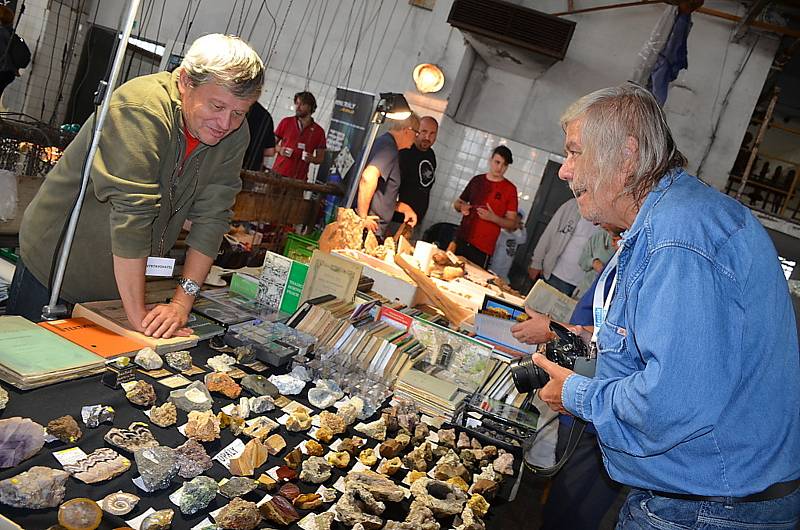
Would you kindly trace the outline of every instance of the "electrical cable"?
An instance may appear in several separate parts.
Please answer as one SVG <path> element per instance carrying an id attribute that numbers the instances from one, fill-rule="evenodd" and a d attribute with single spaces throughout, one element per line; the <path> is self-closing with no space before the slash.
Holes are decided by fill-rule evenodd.
<path id="1" fill-rule="evenodd" d="M 410 3 L 407 12 L 401 25 L 394 43 L 390 49 L 390 53 L 385 62 L 383 68 L 379 77 L 375 85 L 375 91 L 378 92 L 378 87 L 382 81 L 386 71 L 386 69 L 390 63 L 404 29 L 407 22 L 413 7 Z"/>
<path id="2" fill-rule="evenodd" d="M 265 32 L 266 36 L 264 43 L 261 47 L 262 51 L 262 57 L 265 64 L 265 68 L 267 67 L 271 58 L 270 53 L 268 46 L 271 42 L 272 35 L 274 30 L 277 29 L 277 21 L 275 17 L 270 10 L 269 6 L 265 0 L 264 2 L 264 6 L 266 9 L 268 15 L 272 21 L 272 25 L 270 28 L 269 32 Z M 255 20 L 254 25 L 255 27 Z"/>
<path id="3" fill-rule="evenodd" d="M 63 99 L 63 93 L 66 82 L 67 75 L 71 67 L 73 60 L 78 31 L 80 24 L 80 18 L 85 6 L 86 0 L 81 0 L 77 9 L 74 23 L 72 25 L 71 37 L 69 39 L 69 44 L 65 43 L 65 49 L 62 61 L 58 89 L 49 123 L 54 123 L 58 110 Z"/>
<path id="4" fill-rule="evenodd" d="M 334 25 L 336 17 L 336 13 L 338 13 L 341 5 L 341 0 L 337 0 L 337 6 L 334 11 L 334 19 L 331 24 L 329 24 L 319 53 L 314 64 L 313 68 L 309 74 L 309 78 L 313 77 L 316 71 L 318 65 L 324 53 L 331 31 L 331 30 Z"/>
<path id="5" fill-rule="evenodd" d="M 158 20 L 158 24 L 157 29 L 155 40 L 156 45 L 158 46 L 160 41 L 159 40 L 163 21 L 164 17 L 165 2 L 162 2 L 162 7 L 161 14 Z M 152 65 L 150 73 L 154 73 L 156 66 Z M 164 54 L 166 54 L 166 46 L 164 46 Z"/>
<path id="6" fill-rule="evenodd" d="M 181 48 L 181 55 L 184 55 L 186 43 L 192 26 L 193 26 L 194 21 L 200 6 L 203 0 L 198 0 L 195 10 L 191 18 L 188 22 L 186 30 L 184 36 Z"/>
<path id="7" fill-rule="evenodd" d="M 235 13 L 237 4 L 238 4 L 238 0 L 234 0 L 234 3 L 230 13 L 228 21 L 225 28 L 225 34 L 229 34 L 230 30 L 230 25 L 232 21 L 234 13 Z"/>
<path id="8" fill-rule="evenodd" d="M 306 78 L 305 89 L 308 90 L 311 76 L 311 66 L 313 58 L 314 58 L 319 35 L 322 29 L 322 25 L 329 5 L 329 0 L 325 0 L 324 9 L 321 11 L 315 31 L 309 56 L 306 72 Z M 323 40 L 322 49 L 324 49 L 325 43 Z M 330 25 L 327 33 L 328 35 L 330 32 Z"/>
<path id="9" fill-rule="evenodd" d="M 172 46 L 168 52 L 165 49 L 165 53 L 168 53 L 170 56 L 174 52 L 175 46 L 179 39 L 183 25 L 187 20 L 191 6 L 191 0 L 188 0 L 186 4 L 186 8 L 182 17 L 180 24 L 173 40 L 172 41 Z M 182 55 L 183 51 L 180 51 L 181 55 Z"/>
<path id="10" fill-rule="evenodd" d="M 371 50 L 373 50 L 374 39 L 378 24 L 377 23 L 380 17 L 381 12 L 384 4 L 384 0 L 380 0 L 380 3 L 375 16 L 371 25 L 372 27 L 372 32 L 370 38 L 369 44 L 366 51 L 361 85 L 360 84 L 360 88 L 363 92 L 365 86 L 367 73 Z"/>
<path id="11" fill-rule="evenodd" d="M 352 58 L 348 67 L 346 81 L 345 86 L 350 86 L 350 81 L 352 70 L 358 51 L 363 31 L 364 25 L 366 18 L 367 8 L 362 11 L 361 23 L 360 23 Z"/>
<path id="12" fill-rule="evenodd" d="M 247 38 L 248 42 L 252 41 L 252 36 L 256 25 L 266 4 L 266 0 L 262 0 L 261 4 L 258 11 L 253 19 L 253 23 Z"/>
<path id="13" fill-rule="evenodd" d="M 298 37 L 300 36 L 303 30 L 304 24 L 308 22 L 307 12 L 311 6 L 311 2 L 308 2 L 299 23 L 297 31 L 293 38 L 286 56 L 283 67 L 280 72 L 279 77 L 277 82 L 278 90 L 275 91 L 275 95 L 271 101 L 269 109 L 272 115 L 276 106 L 284 89 L 283 85 L 287 72 L 288 66 L 295 51 Z"/>
<path id="14" fill-rule="evenodd" d="M 570 429 L 570 433 L 566 445 L 565 450 L 558 462 L 551 466 L 542 468 L 529 463 L 525 457 L 530 447 L 535 440 L 535 435 L 523 444 L 523 462 L 526 468 L 534 474 L 540 477 L 552 477 L 559 472 L 574 453 L 586 428 L 587 423 L 581 420 L 575 419 Z M 538 433 L 559 417 L 555 414 L 544 426 L 537 428 Z M 575 433 L 576 423 L 581 422 L 580 429 L 573 445 L 570 445 L 573 439 Z"/>
<path id="15" fill-rule="evenodd" d="M 52 73 L 53 69 L 53 59 L 55 55 L 55 51 L 58 38 L 61 10 L 64 4 L 60 3 L 56 16 L 56 24 L 55 31 L 53 35 L 53 44 L 50 57 L 49 69 L 44 88 L 41 107 L 41 119 L 44 119 L 45 103 L 47 99 L 47 91 Z"/>
<path id="16" fill-rule="evenodd" d="M 398 3 L 394 2 L 385 27 L 381 35 L 381 38 L 378 45 L 375 49 L 375 53 L 366 75 L 366 79 L 370 79 L 372 72 L 374 66 L 377 61 L 377 58 L 381 50 L 390 25 L 393 19 Z"/>

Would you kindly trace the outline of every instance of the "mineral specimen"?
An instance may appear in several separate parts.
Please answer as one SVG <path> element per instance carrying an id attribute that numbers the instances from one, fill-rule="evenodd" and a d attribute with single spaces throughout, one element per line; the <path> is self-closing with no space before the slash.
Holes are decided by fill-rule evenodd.
<path id="1" fill-rule="evenodd" d="M 150 431 L 146 423 L 139 422 L 133 422 L 127 429 L 113 428 L 108 431 L 104 437 L 105 441 L 127 452 L 134 453 L 140 449 L 153 447 L 157 447 L 159 444 Z"/>
<path id="2" fill-rule="evenodd" d="M 423 478 L 414 482 L 411 487 L 411 492 L 415 499 L 430 509 L 438 517 L 446 517 L 460 514 L 467 500 L 467 496 L 460 488 L 442 481 L 428 478 Z"/>
<path id="3" fill-rule="evenodd" d="M 278 492 L 278 494 L 282 496 L 291 501 L 301 494 L 299 487 L 296 484 L 288 483 L 281 486 Z"/>
<path id="4" fill-rule="evenodd" d="M 190 370 L 192 366 L 192 358 L 190 352 L 186 351 L 178 351 L 166 353 L 165 358 L 168 365 L 174 369 L 182 372 Z"/>
<path id="5" fill-rule="evenodd" d="M 206 508 L 216 496 L 219 489 L 217 482 L 212 478 L 205 476 L 198 476 L 184 484 L 182 494 L 180 500 L 180 509 L 183 514 L 190 515 Z"/>
<path id="6" fill-rule="evenodd" d="M 447 480 L 446 482 L 457 487 L 463 491 L 467 493 L 469 486 L 463 478 L 456 476 L 458 477 L 453 477 Z"/>
<path id="7" fill-rule="evenodd" d="M 455 448 L 456 446 L 455 429 L 440 429 L 438 432 L 439 444 L 446 447 Z"/>
<path id="8" fill-rule="evenodd" d="M 96 502 L 87 498 L 74 498 L 62 504 L 58 510 L 58 521 L 60 525 L 70 530 L 95 530 L 99 525 L 102 518 L 102 511 Z"/>
<path id="9" fill-rule="evenodd" d="M 311 526 L 311 530 L 331 530 L 331 526 L 335 516 L 334 512 L 330 511 L 320 514 L 311 514 L 313 518 L 310 524 Z"/>
<path id="10" fill-rule="evenodd" d="M 402 467 L 402 463 L 399 457 L 395 457 L 388 460 L 383 460 L 378 467 L 378 472 L 384 474 L 388 476 L 392 476 Z"/>
<path id="11" fill-rule="evenodd" d="M 204 377 L 204 382 L 209 392 L 217 392 L 222 394 L 229 399 L 236 399 L 240 394 L 242 389 L 240 385 L 235 382 L 229 375 L 219 372 L 211 372 Z"/>
<path id="12" fill-rule="evenodd" d="M 298 394 L 302 391 L 306 384 L 307 383 L 290 375 L 285 374 L 283 375 L 273 375 L 269 377 L 269 381 L 275 386 L 280 394 L 285 395 L 294 395 Z"/>
<path id="13" fill-rule="evenodd" d="M 353 424 L 362 412 L 364 407 L 364 401 L 358 397 L 353 397 L 340 406 L 337 413 L 344 420 L 347 425 Z"/>
<path id="14" fill-rule="evenodd" d="M 302 461 L 303 457 L 302 451 L 297 447 L 285 455 L 284 460 L 287 466 L 293 469 L 297 469 L 300 465 Z"/>
<path id="15" fill-rule="evenodd" d="M 343 451 L 338 452 L 332 452 L 327 455 L 327 460 L 331 465 L 340 469 L 346 469 L 350 463 L 351 457 L 350 453 Z"/>
<path id="16" fill-rule="evenodd" d="M 253 438 L 257 438 L 263 441 L 268 437 L 270 432 L 279 426 L 278 423 L 265 416 L 261 416 L 256 418 L 250 425 L 244 428 L 242 432 L 246 435 Z"/>
<path id="17" fill-rule="evenodd" d="M 160 406 L 155 406 L 150 409 L 149 412 L 150 421 L 158 426 L 165 428 L 174 425 L 177 421 L 177 409 L 174 403 L 170 402 L 166 402 Z"/>
<path id="18" fill-rule="evenodd" d="M 469 472 L 463 464 L 457 454 L 451 449 L 450 449 L 447 454 L 440 459 L 433 471 L 434 477 L 439 480 L 446 480 L 453 477 L 458 476 L 462 477 L 464 480 L 468 480 L 470 476 Z"/>
<path id="19" fill-rule="evenodd" d="M 312 419 L 307 412 L 301 409 L 297 409 L 291 413 L 289 417 L 286 421 L 286 429 L 291 432 L 297 432 L 309 430 L 312 423 Z"/>
<path id="20" fill-rule="evenodd" d="M 221 527 L 226 529 L 243 530 L 251 530 L 257 528 L 261 520 L 261 516 L 258 508 L 255 503 L 236 497 L 218 513 L 215 519 L 216 523 Z"/>
<path id="21" fill-rule="evenodd" d="M 68 472 L 41 466 L 34 466 L 27 471 L 10 478 L 0 481 L 0 502 L 13 507 L 33 509 L 50 508 L 56 507 L 63 501 L 65 493 L 65 484 L 69 476 Z"/>
<path id="22" fill-rule="evenodd" d="M 351 472 L 345 478 L 345 488 L 363 488 L 370 492 L 376 499 L 394 502 L 399 502 L 404 498 L 405 494 L 404 490 L 390 479 L 385 476 L 370 470 L 356 472 Z"/>
<path id="23" fill-rule="evenodd" d="M 269 395 L 265 395 L 263 396 L 258 396 L 250 398 L 241 398 L 244 399 L 248 399 L 248 402 L 250 410 L 253 414 L 259 414 L 271 411 L 275 409 L 275 402 L 273 397 Z"/>
<path id="24" fill-rule="evenodd" d="M 401 450 L 405 449 L 409 444 L 411 440 L 410 436 L 404 432 L 400 432 L 402 433 L 397 434 L 394 439 L 399 445 L 400 443 Z"/>
<path id="25" fill-rule="evenodd" d="M 250 478 L 242 477 L 232 477 L 220 486 L 220 491 L 226 498 L 233 499 L 237 497 L 241 497 L 253 491 L 257 488 L 259 483 L 257 481 Z"/>
<path id="26" fill-rule="evenodd" d="M 269 454 L 274 456 L 280 453 L 286 446 L 286 442 L 282 436 L 278 434 L 273 434 L 266 439 L 264 443 L 266 447 Z"/>
<path id="27" fill-rule="evenodd" d="M 474 494 L 479 494 L 486 498 L 492 498 L 496 493 L 499 487 L 498 483 L 490 480 L 484 479 L 476 479 L 472 486 L 470 488 L 469 493 Z"/>
<path id="28" fill-rule="evenodd" d="M 258 484 L 258 487 L 268 492 L 272 492 L 277 488 L 278 484 L 277 480 L 266 474 L 262 473 L 257 480 Z"/>
<path id="29" fill-rule="evenodd" d="M 513 466 L 514 462 L 514 458 L 513 454 L 505 452 L 507 453 L 502 453 L 497 457 L 493 463 L 493 467 L 495 471 L 504 475 L 509 475 L 509 476 L 514 474 Z"/>
<path id="30" fill-rule="evenodd" d="M 107 422 L 111 423 L 114 419 L 115 413 L 113 407 L 102 405 L 82 406 L 81 413 L 82 421 L 90 428 L 96 428 L 102 423 Z"/>
<path id="31" fill-rule="evenodd" d="M 440 526 L 430 509 L 417 501 L 413 501 L 411 505 L 408 515 L 404 522 L 388 521 L 384 527 L 384 530 L 439 530 Z"/>
<path id="32" fill-rule="evenodd" d="M 368 448 L 361 451 L 358 458 L 360 462 L 364 465 L 368 467 L 372 467 L 377 461 L 377 456 L 372 448 Z"/>
<path id="33" fill-rule="evenodd" d="M 474 479 L 476 481 L 482 479 L 500 483 L 503 479 L 503 476 L 495 471 L 492 465 L 487 465 L 481 469 L 481 473 L 475 476 Z"/>
<path id="34" fill-rule="evenodd" d="M 230 459 L 229 466 L 231 474 L 239 476 L 252 476 L 255 470 L 266 462 L 268 455 L 267 447 L 264 446 L 259 439 L 255 438 L 247 442 L 242 453 L 238 457 Z"/>
<path id="35" fill-rule="evenodd" d="M 377 516 L 385 511 L 385 504 L 376 500 L 369 491 L 363 488 L 357 487 L 358 488 L 347 489 L 335 505 L 335 509 L 339 520 L 348 526 L 360 525 L 365 529 L 377 529 L 383 526 L 383 520 Z"/>
<path id="36" fill-rule="evenodd" d="M 328 503 L 333 502 L 337 498 L 338 494 L 336 490 L 332 488 L 320 487 L 317 491 L 322 497 L 323 502 Z"/>
<path id="37" fill-rule="evenodd" d="M 185 432 L 187 437 L 195 439 L 202 442 L 209 442 L 218 439 L 220 435 L 220 421 L 217 417 L 210 409 L 206 411 L 191 411 L 188 415 L 188 422 L 185 428 Z"/>
<path id="38" fill-rule="evenodd" d="M 315 440 L 311 439 L 305 442 L 305 447 L 307 455 L 312 456 L 322 456 L 324 453 L 324 449 L 322 445 Z"/>
<path id="39" fill-rule="evenodd" d="M 252 345 L 244 345 L 234 348 L 234 352 L 233 352 L 237 362 L 240 364 L 248 364 L 252 363 L 256 361 L 256 354 L 255 350 Z"/>
<path id="40" fill-rule="evenodd" d="M 277 474 L 279 480 L 284 482 L 289 481 L 295 480 L 298 475 L 297 471 L 294 469 L 284 465 L 279 467 L 276 471 L 276 476 Z"/>
<path id="41" fill-rule="evenodd" d="M 44 428 L 39 424 L 27 418 L 13 417 L 0 420 L 0 468 L 6 468 L 15 466 L 38 453 L 44 445 Z"/>
<path id="42" fill-rule="evenodd" d="M 145 518 L 140 525 L 140 530 L 168 530 L 171 526 L 174 515 L 174 510 L 170 509 L 165 509 L 163 510 L 159 510 L 152 513 Z"/>
<path id="43" fill-rule="evenodd" d="M 313 456 L 303 462 L 302 466 L 302 470 L 299 477 L 302 481 L 316 484 L 320 484 L 328 480 L 331 476 L 331 470 L 332 466 L 323 457 Z"/>
<path id="44" fill-rule="evenodd" d="M 163 364 L 163 359 L 151 348 L 147 347 L 139 350 L 134 359 L 134 362 L 146 370 L 156 370 L 162 368 Z"/>
<path id="45" fill-rule="evenodd" d="M 144 381 L 139 380 L 135 382 L 132 388 L 126 392 L 126 398 L 133 404 L 145 407 L 150 407 L 154 405 L 157 399 L 155 391 L 152 385 Z"/>
<path id="46" fill-rule="evenodd" d="M 280 394 L 279 390 L 265 377 L 261 375 L 255 375 L 251 374 L 244 377 L 240 382 L 241 386 L 256 396 L 269 396 L 274 399 Z"/>
<path id="47" fill-rule="evenodd" d="M 329 428 L 325 427 L 321 427 L 316 431 L 315 435 L 318 440 L 323 443 L 330 443 L 334 436 L 334 434 Z"/>
<path id="48" fill-rule="evenodd" d="M 485 525 L 481 519 L 475 514 L 471 507 L 465 506 L 462 512 L 458 518 L 456 518 L 454 530 L 485 530 Z"/>
<path id="49" fill-rule="evenodd" d="M 462 449 L 471 448 L 471 442 L 470 437 L 463 431 L 459 433 L 459 434 L 456 446 L 458 449 Z"/>
<path id="50" fill-rule="evenodd" d="M 305 510 L 313 510 L 321 506 L 323 502 L 321 495 L 314 493 L 307 494 L 303 494 L 299 495 L 292 500 L 293 505 L 297 508 Z"/>
<path id="51" fill-rule="evenodd" d="M 392 458 L 399 454 L 404 447 L 401 442 L 395 439 L 389 439 L 380 444 L 379 451 L 381 457 L 386 458 Z"/>
<path id="52" fill-rule="evenodd" d="M 474 494 L 467 500 L 467 505 L 473 510 L 474 514 L 480 517 L 484 517 L 488 512 L 490 505 L 482 495 L 478 494 Z"/>
<path id="53" fill-rule="evenodd" d="M 100 505 L 103 511 L 105 511 L 110 514 L 119 516 L 127 514 L 133 510 L 139 502 L 140 498 L 133 494 L 120 491 L 108 495 L 101 500 Z"/>
<path id="54" fill-rule="evenodd" d="M 4 410 L 9 400 L 9 394 L 4 388 L 0 387 L 0 410 Z"/>
<path id="55" fill-rule="evenodd" d="M 176 459 L 178 467 L 178 474 L 181 478 L 188 479 L 194 478 L 212 467 L 213 463 L 202 445 L 195 440 L 189 439 L 183 444 L 174 449 L 174 455 Z"/>
<path id="56" fill-rule="evenodd" d="M 350 437 L 342 439 L 338 447 L 338 451 L 344 451 L 348 453 L 352 456 L 356 455 L 359 451 L 361 446 L 364 444 L 364 440 L 362 438 L 354 437 Z"/>
<path id="57" fill-rule="evenodd" d="M 92 484 L 109 480 L 123 473 L 129 469 L 131 465 L 130 459 L 124 457 L 112 449 L 106 448 L 99 448 L 80 460 L 63 465 L 64 470 L 79 480 L 87 484 Z"/>
<path id="58" fill-rule="evenodd" d="M 343 398 L 344 394 L 339 387 L 334 381 L 327 379 L 320 379 L 315 384 L 315 388 L 309 390 L 308 395 L 309 402 L 315 407 L 321 409 L 325 409 L 330 407 L 339 400 Z"/>
<path id="59" fill-rule="evenodd" d="M 178 473 L 178 463 L 173 449 L 168 447 L 160 446 L 156 447 L 137 450 L 134 455 L 138 470 L 141 475 L 142 480 L 147 489 L 151 491 L 162 489 L 169 487 L 172 479 Z"/>
<path id="60" fill-rule="evenodd" d="M 282 526 L 287 526 L 299 520 L 300 516 L 290 502 L 281 496 L 276 496 L 260 506 L 260 512 L 263 517 L 269 521 Z"/>
<path id="61" fill-rule="evenodd" d="M 386 437 L 386 426 L 385 419 L 382 417 L 368 424 L 360 423 L 354 427 L 355 430 L 371 438 L 373 438 L 379 441 L 384 441 Z"/>
<path id="62" fill-rule="evenodd" d="M 336 414 L 326 411 L 322 411 L 319 416 L 321 426 L 329 428 L 334 434 L 340 434 L 345 432 L 347 426 L 343 418 Z"/>
<path id="63" fill-rule="evenodd" d="M 496 446 L 490 445 L 488 445 L 483 448 L 484 456 L 487 458 L 496 458 L 498 454 L 498 450 Z"/>
<path id="64" fill-rule="evenodd" d="M 235 415 L 229 415 L 221 411 L 217 414 L 217 418 L 219 421 L 220 429 L 228 428 L 233 435 L 237 436 L 242 433 L 246 425 L 245 421 L 242 417 Z"/>
<path id="65" fill-rule="evenodd" d="M 236 364 L 236 359 L 229 355 L 224 354 L 212 357 L 207 361 L 207 365 L 215 371 L 220 372 L 227 372 L 231 371 L 234 364 Z"/>
<path id="66" fill-rule="evenodd" d="M 430 432 L 428 425 L 423 422 L 421 422 L 416 425 L 414 432 L 414 435 L 412 441 L 416 444 L 422 443 L 428 436 Z"/>
<path id="67" fill-rule="evenodd" d="M 82 433 L 75 419 L 72 416 L 66 415 L 50 421 L 47 426 L 47 432 L 61 441 L 67 443 L 73 443 L 82 437 Z"/>
<path id="68" fill-rule="evenodd" d="M 431 446 L 429 442 L 425 442 L 411 451 L 411 452 L 402 459 L 404 463 L 409 469 L 420 471 L 427 471 L 428 467 L 428 463 L 432 460 L 433 456 Z"/>
<path id="69" fill-rule="evenodd" d="M 169 401 L 175 404 L 176 407 L 186 412 L 211 410 L 213 402 L 212 397 L 203 383 L 199 381 L 195 381 L 188 386 L 182 389 L 177 389 L 170 392 Z"/>
<path id="70" fill-rule="evenodd" d="M 412 484 L 417 480 L 421 478 L 428 476 L 425 472 L 413 470 L 407 475 L 407 482 L 408 484 Z"/>

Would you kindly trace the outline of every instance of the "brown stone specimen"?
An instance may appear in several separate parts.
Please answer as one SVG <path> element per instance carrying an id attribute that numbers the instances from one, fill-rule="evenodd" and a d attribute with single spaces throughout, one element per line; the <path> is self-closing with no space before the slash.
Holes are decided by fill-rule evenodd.
<path id="1" fill-rule="evenodd" d="M 160 406 L 155 406 L 150 409 L 149 413 L 150 421 L 160 427 L 165 428 L 174 425 L 177 421 L 177 409 L 173 402 L 166 402 Z"/>
<path id="2" fill-rule="evenodd" d="M 185 429 L 186 436 L 202 442 L 209 442 L 218 439 L 220 435 L 220 421 L 211 410 L 202 412 L 196 411 L 191 411 L 188 415 L 188 422 Z"/>
<path id="3" fill-rule="evenodd" d="M 67 443 L 73 443 L 82 437 L 82 433 L 75 419 L 72 416 L 66 415 L 50 421 L 47 426 L 47 432 L 61 441 Z"/>
<path id="4" fill-rule="evenodd" d="M 332 452 L 327 455 L 327 461 L 333 466 L 340 469 L 346 469 L 350 462 L 351 458 L 350 453 L 343 451 L 337 452 Z"/>
<path id="5" fill-rule="evenodd" d="M 212 372 L 205 375 L 204 382 L 209 392 L 216 392 L 221 394 L 230 399 L 234 399 L 238 398 L 243 388 L 238 384 L 227 374 L 220 372 Z"/>
<path id="6" fill-rule="evenodd" d="M 130 390 L 126 392 L 126 398 L 133 404 L 146 407 L 150 407 L 155 404 L 157 399 L 155 391 L 151 384 L 141 380 L 138 380 Z"/>
<path id="7" fill-rule="evenodd" d="M 266 462 L 268 455 L 267 448 L 257 439 L 252 439 L 245 444 L 243 452 L 239 457 L 231 459 L 229 463 L 230 472 L 234 475 L 241 476 L 252 476 L 255 470 Z"/>
<path id="8" fill-rule="evenodd" d="M 291 481 L 296 479 L 298 475 L 297 471 L 287 466 L 280 466 L 276 472 L 279 480 L 283 482 Z"/>
<path id="9" fill-rule="evenodd" d="M 292 469 L 297 469 L 300 465 L 302 461 L 303 457 L 302 451 L 297 447 L 285 455 L 284 460 L 286 465 Z"/>
<path id="10" fill-rule="evenodd" d="M 292 501 L 301 494 L 301 492 L 298 486 L 292 483 L 288 483 L 281 486 L 278 491 L 278 494 Z"/>
<path id="11" fill-rule="evenodd" d="M 305 446 L 308 456 L 322 456 L 324 453 L 324 448 L 320 443 L 315 440 L 311 439 L 306 441 Z"/>
<path id="12" fill-rule="evenodd" d="M 334 436 L 333 431 L 327 427 L 321 426 L 316 432 L 316 438 L 322 443 L 330 443 Z"/>
<path id="13" fill-rule="evenodd" d="M 317 508 L 322 505 L 323 501 L 322 497 L 316 493 L 312 493 L 308 494 L 302 494 L 293 499 L 293 505 L 297 508 L 305 510 L 313 510 Z"/>
<path id="14" fill-rule="evenodd" d="M 238 497 L 236 497 L 219 512 L 215 518 L 216 524 L 222 528 L 234 530 L 252 530 L 258 527 L 261 520 L 259 510 L 255 503 L 244 500 Z"/>
<path id="15" fill-rule="evenodd" d="M 266 439 L 264 443 L 268 450 L 269 454 L 274 456 L 280 453 L 286 446 L 286 441 L 281 435 L 277 434 L 273 434 Z"/>
<path id="16" fill-rule="evenodd" d="M 282 496 L 275 496 L 269 501 L 260 506 L 260 512 L 263 517 L 269 521 L 282 526 L 287 526 L 299 520 L 300 516 L 290 502 Z"/>
<path id="17" fill-rule="evenodd" d="M 346 432 L 346 424 L 343 418 L 336 414 L 326 411 L 322 411 L 319 416 L 320 420 L 320 426 L 329 428 L 334 434 L 340 434 Z"/>

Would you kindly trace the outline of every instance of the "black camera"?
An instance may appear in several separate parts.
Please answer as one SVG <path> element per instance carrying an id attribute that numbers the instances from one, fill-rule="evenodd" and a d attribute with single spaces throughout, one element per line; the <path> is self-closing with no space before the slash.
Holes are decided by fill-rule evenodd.
<path id="1" fill-rule="evenodd" d="M 556 338 L 544 345 L 546 359 L 569 369 L 590 377 L 594 375 L 594 365 L 595 359 L 591 358 L 589 346 L 578 336 L 557 322 L 551 322 L 550 329 L 556 334 Z M 514 384 L 518 392 L 527 393 L 542 387 L 549 381 L 549 375 L 544 370 L 533 363 L 531 355 L 514 361 L 511 365 L 511 371 Z"/>

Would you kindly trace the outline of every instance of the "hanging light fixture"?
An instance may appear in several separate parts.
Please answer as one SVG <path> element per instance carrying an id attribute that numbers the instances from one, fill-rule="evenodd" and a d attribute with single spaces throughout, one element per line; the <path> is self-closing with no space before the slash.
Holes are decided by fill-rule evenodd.
<path id="1" fill-rule="evenodd" d="M 419 92 L 424 93 L 432 93 L 441 90 L 444 84 L 444 75 L 441 69 L 434 64 L 424 63 L 416 66 L 412 76 Z"/>

